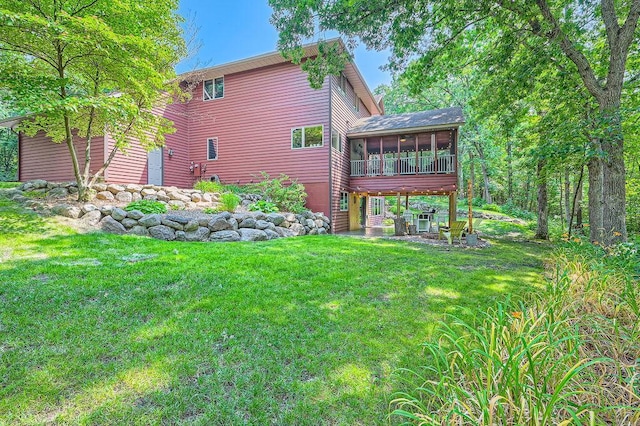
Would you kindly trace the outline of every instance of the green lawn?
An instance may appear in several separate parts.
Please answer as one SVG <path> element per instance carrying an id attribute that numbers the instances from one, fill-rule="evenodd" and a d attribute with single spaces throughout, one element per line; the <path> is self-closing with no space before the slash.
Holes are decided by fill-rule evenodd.
<path id="1" fill-rule="evenodd" d="M 496 240 L 490 249 L 474 250 L 335 236 L 315 236 L 256 243 L 196 243 L 164 242 L 140 237 L 97 234 L 81 235 L 25 212 L 0 197 L 0 424 L 80 423 L 85 424 L 297 424 L 382 424 L 388 420 L 388 402 L 396 379 L 392 372 L 400 367 L 417 368 L 422 362 L 419 348 L 445 313 L 465 314 L 466 308 L 484 308 L 507 293 L 524 294 L 543 284 L 542 261 L 548 253 L 546 245 Z"/>

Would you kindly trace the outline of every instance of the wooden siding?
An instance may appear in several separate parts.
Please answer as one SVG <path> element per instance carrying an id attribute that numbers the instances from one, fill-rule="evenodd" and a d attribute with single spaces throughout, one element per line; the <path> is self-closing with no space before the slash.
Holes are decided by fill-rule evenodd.
<path id="1" fill-rule="evenodd" d="M 409 175 L 387 176 L 359 177 L 351 177 L 351 186 L 354 191 L 361 193 L 382 194 L 409 193 L 409 195 L 415 192 L 438 192 L 447 193 L 452 191 L 456 191 L 457 178 L 456 174 L 437 174 L 433 175 Z"/>
<path id="2" fill-rule="evenodd" d="M 286 63 L 224 76 L 224 98 L 202 101 L 202 83 L 196 87 L 192 100 L 187 103 L 189 159 L 197 164 L 207 164 L 205 180 L 216 174 L 223 183 L 247 183 L 260 180 L 259 174 L 263 170 L 273 177 L 282 173 L 297 179 L 306 186 L 309 196 L 306 204 L 312 209 L 329 215 L 328 188 L 330 136 L 329 119 L 329 84 L 318 90 L 310 89 L 306 75 L 296 65 Z M 317 148 L 291 149 L 291 130 L 299 126 L 324 125 L 324 146 Z M 218 159 L 207 161 L 207 138 L 218 137 Z"/>
<path id="3" fill-rule="evenodd" d="M 112 183 L 127 183 L 146 184 L 148 176 L 147 167 L 147 152 L 134 137 L 128 137 L 129 145 L 124 152 L 118 151 L 115 155 L 110 165 L 105 173 L 105 181 Z M 108 157 L 114 146 L 115 142 L 111 136 L 107 135 L 107 148 L 104 155 Z"/>
<path id="4" fill-rule="evenodd" d="M 55 182 L 75 181 L 71 157 L 66 143 L 55 143 L 42 131 L 31 137 L 21 134 L 19 141 L 19 181 L 25 181 L 39 179 Z M 104 139 L 101 135 L 93 138 L 91 144 L 91 172 L 97 171 L 103 164 Z M 81 170 L 84 168 L 86 139 L 74 136 L 74 144 Z"/>
<path id="5" fill-rule="evenodd" d="M 191 188 L 196 180 L 196 176 L 189 171 L 190 162 L 188 136 L 189 134 L 186 104 L 182 103 L 180 104 L 172 104 L 167 107 L 164 113 L 164 117 L 174 122 L 176 132 L 172 134 L 166 135 L 165 146 L 163 153 L 163 183 L 168 186 L 175 186 L 185 188 Z M 169 149 L 173 150 L 173 156 L 168 156 Z"/>
<path id="6" fill-rule="evenodd" d="M 332 127 L 338 131 L 342 138 L 342 153 L 336 150 L 332 150 L 331 159 L 331 181 L 332 185 L 331 198 L 331 214 L 332 232 L 340 232 L 349 230 L 349 211 L 341 212 L 339 208 L 340 198 L 340 192 L 344 191 L 352 192 L 350 181 L 350 153 L 349 144 L 346 137 L 346 133 L 350 125 L 360 118 L 369 116 L 371 115 L 362 102 L 360 102 L 360 109 L 357 113 L 353 107 L 353 98 L 355 95 L 349 84 L 345 94 L 339 88 L 339 78 L 334 76 L 331 79 L 331 121 Z"/>

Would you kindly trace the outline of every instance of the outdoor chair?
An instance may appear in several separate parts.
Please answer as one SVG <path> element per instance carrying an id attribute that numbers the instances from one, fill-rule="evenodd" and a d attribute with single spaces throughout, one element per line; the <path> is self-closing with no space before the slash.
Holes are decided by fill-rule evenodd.
<path id="1" fill-rule="evenodd" d="M 481 223 L 482 223 L 483 219 L 481 218 L 477 218 L 473 220 L 473 225 L 472 229 L 474 233 L 478 233 L 478 228 Z M 469 232 L 468 226 L 465 226 L 464 232 L 467 233 Z"/>
<path id="2" fill-rule="evenodd" d="M 460 245 L 462 242 L 462 234 L 464 233 L 464 229 L 467 222 L 463 221 L 455 221 L 451 223 L 451 227 L 440 227 L 438 239 L 440 240 L 445 235 L 450 245 L 456 237 L 457 239 L 458 237 Z"/>

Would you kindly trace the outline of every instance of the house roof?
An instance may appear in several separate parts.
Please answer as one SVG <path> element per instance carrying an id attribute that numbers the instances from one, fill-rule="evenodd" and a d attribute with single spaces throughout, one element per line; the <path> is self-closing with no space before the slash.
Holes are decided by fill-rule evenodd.
<path id="1" fill-rule="evenodd" d="M 447 127 L 458 127 L 465 122 L 462 109 L 458 107 L 425 111 L 414 113 L 410 113 L 391 115 L 382 115 L 363 118 L 353 123 L 347 133 L 348 137 L 378 136 L 421 131 Z"/>
<path id="2" fill-rule="evenodd" d="M 0 127 L 5 128 L 10 128 L 12 129 L 23 120 L 28 117 L 32 115 L 33 114 L 26 114 L 28 115 L 19 116 L 15 116 L 2 119 L 0 119 Z"/>
<path id="3" fill-rule="evenodd" d="M 193 71 L 179 75 L 178 77 L 184 79 L 194 76 L 201 80 L 217 78 L 227 74 L 231 74 L 289 62 L 289 60 L 284 58 L 279 51 L 274 51 L 256 56 Z M 345 67 L 344 74 L 353 86 L 354 90 L 368 109 L 373 114 L 383 114 L 384 112 L 372 93 L 361 74 L 353 62 L 349 62 Z M 303 45 L 304 57 L 311 57 L 319 55 L 319 42 Z M 340 38 L 334 38 L 325 41 L 325 43 L 339 43 L 345 50 L 346 48 L 343 42 Z"/>

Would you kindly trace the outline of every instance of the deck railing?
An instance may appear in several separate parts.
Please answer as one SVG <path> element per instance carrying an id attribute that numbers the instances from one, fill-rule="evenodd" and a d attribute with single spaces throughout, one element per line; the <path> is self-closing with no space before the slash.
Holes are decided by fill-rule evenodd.
<path id="1" fill-rule="evenodd" d="M 455 173 L 456 159 L 455 155 L 449 154 L 437 156 L 437 160 L 432 156 L 424 156 L 418 157 L 417 168 L 415 158 L 392 158 L 361 160 L 351 160 L 351 176 L 389 176 L 419 174 L 451 174 Z"/>

